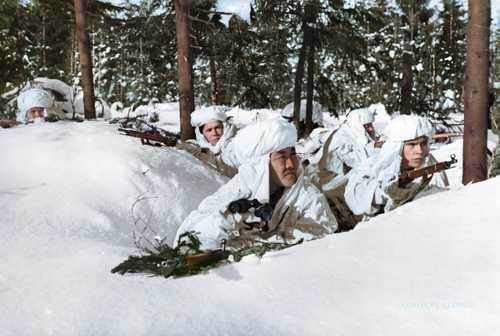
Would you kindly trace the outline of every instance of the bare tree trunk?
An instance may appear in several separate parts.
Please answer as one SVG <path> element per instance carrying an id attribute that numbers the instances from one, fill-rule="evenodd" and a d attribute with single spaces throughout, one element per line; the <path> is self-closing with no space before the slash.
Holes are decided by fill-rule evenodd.
<path id="1" fill-rule="evenodd" d="M 191 57 L 190 46 L 190 20 L 188 15 L 191 4 L 191 0 L 175 0 L 176 22 L 177 51 L 178 57 L 178 83 L 180 114 L 180 119 L 181 139 L 184 140 L 194 138 L 194 132 L 190 122 L 190 115 L 194 109 L 194 100 Z"/>
<path id="2" fill-rule="evenodd" d="M 47 48 L 46 42 L 47 44 L 46 37 L 46 29 L 45 12 L 42 17 L 42 68 L 44 69 L 44 73 L 47 67 L 46 56 L 46 46 Z"/>
<path id="3" fill-rule="evenodd" d="M 71 49 L 70 68 L 70 74 L 73 76 L 77 71 L 77 61 L 76 57 L 77 45 L 76 47 L 77 41 L 76 36 L 76 32 L 77 31 L 73 30 L 71 36 Z"/>
<path id="4" fill-rule="evenodd" d="M 304 32 L 304 39 L 303 44 L 299 52 L 299 56 L 295 75 L 294 90 L 293 120 L 293 122 L 299 133 L 301 133 L 300 111 L 301 105 L 302 81 L 303 81 L 305 64 L 306 52 L 307 47 L 306 43 L 305 30 Z"/>
<path id="5" fill-rule="evenodd" d="M 402 60 L 402 72 L 401 91 L 400 114 L 411 114 L 412 110 L 412 99 L 413 77 L 412 69 L 413 63 L 413 44 L 414 36 L 417 24 L 418 24 L 417 18 L 418 16 L 413 3 L 406 14 L 407 23 L 409 27 L 409 31 L 405 32 L 405 39 Z"/>
<path id="6" fill-rule="evenodd" d="M 413 36 L 413 11 L 410 10 L 408 17 L 408 22 L 410 31 L 405 33 L 405 37 L 404 48 L 402 58 L 402 72 L 401 91 L 400 114 L 411 114 L 412 108 L 412 69 L 413 57 L 412 44 L 411 44 Z"/>
<path id="7" fill-rule="evenodd" d="M 217 69 L 216 65 L 215 58 L 214 56 L 210 56 L 210 64 L 211 84 L 211 92 L 212 104 L 217 105 L 219 104 L 218 89 L 217 73 Z"/>
<path id="8" fill-rule="evenodd" d="M 401 89 L 401 93 L 400 114 L 411 114 L 412 108 L 411 104 L 412 98 L 412 55 L 410 51 L 404 50 L 402 59 L 403 61 L 402 74 Z"/>
<path id="9" fill-rule="evenodd" d="M 84 97 L 84 113 L 85 119 L 95 119 L 96 115 L 95 110 L 92 67 L 91 49 L 88 34 L 85 29 L 85 22 L 86 0 L 75 0 L 75 13 L 77 37 L 79 45 L 80 61 L 82 76 L 82 84 Z"/>
<path id="10" fill-rule="evenodd" d="M 123 81 L 124 75 L 124 55 L 123 46 L 120 50 L 120 75 L 121 81 Z M 121 82 L 119 86 L 119 90 L 120 102 L 122 103 L 122 107 L 124 105 L 125 95 L 124 88 L 124 84 L 123 86 Z"/>
<path id="11" fill-rule="evenodd" d="M 463 165 L 463 184 L 485 180 L 487 177 L 487 123 L 489 108 L 488 82 L 489 78 L 489 48 L 490 4 L 490 0 L 469 0 L 469 19 L 467 31 L 467 39 L 466 74 L 464 98 L 464 130 Z"/>
<path id="12" fill-rule="evenodd" d="M 315 58 L 315 40 L 311 28 L 308 28 L 309 32 L 309 38 L 307 39 L 308 45 L 308 55 L 307 82 L 307 88 L 306 105 L 305 128 L 304 135 L 307 136 L 312 132 L 313 126 L 312 116 L 313 114 L 313 106 L 314 84 Z"/>

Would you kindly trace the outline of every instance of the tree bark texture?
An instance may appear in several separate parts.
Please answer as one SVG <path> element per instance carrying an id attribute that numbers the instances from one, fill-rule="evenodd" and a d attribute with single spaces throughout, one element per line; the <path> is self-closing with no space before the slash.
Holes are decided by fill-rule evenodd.
<path id="1" fill-rule="evenodd" d="M 210 56 L 210 65 L 211 85 L 211 93 L 212 103 L 215 105 L 219 105 L 218 89 L 217 74 L 217 68 L 215 58 L 214 56 Z"/>
<path id="2" fill-rule="evenodd" d="M 65 73 L 72 74 L 73 72 L 73 46 L 74 33 L 72 29 L 71 33 L 66 36 L 66 40 L 63 52 L 63 57 L 64 61 L 63 65 L 63 69 Z"/>
<path id="3" fill-rule="evenodd" d="M 179 97 L 180 119 L 181 139 L 185 140 L 194 138 L 194 130 L 190 124 L 191 114 L 194 110 L 194 96 L 193 89 L 192 66 L 190 46 L 190 26 L 189 11 L 191 4 L 191 0 L 175 0 L 176 24 L 177 51 L 178 59 L 178 83 Z"/>
<path id="4" fill-rule="evenodd" d="M 463 184 L 485 180 L 487 177 L 487 123 L 489 111 L 489 98 L 488 91 L 489 69 L 489 42 L 490 20 L 490 0 L 469 0 L 468 4 L 469 12 L 469 20 L 467 28 L 467 36 L 466 77 L 464 87 L 464 134 L 463 157 Z"/>
<path id="5" fill-rule="evenodd" d="M 75 16 L 77 37 L 78 41 L 80 62 L 82 77 L 83 96 L 84 104 L 84 113 L 85 119 L 96 119 L 95 106 L 95 101 L 93 84 L 92 63 L 90 42 L 86 28 L 86 19 L 85 15 L 87 3 L 86 0 L 74 0 L 75 10 Z"/>
<path id="6" fill-rule="evenodd" d="M 305 30 L 304 33 L 304 39 L 303 44 L 299 52 L 299 56 L 295 74 L 294 89 L 294 94 L 293 117 L 293 122 L 299 133 L 301 129 L 300 114 L 301 102 L 302 84 L 304 73 L 306 53 L 307 47 L 306 43 Z"/>
<path id="7" fill-rule="evenodd" d="M 309 33 L 307 34 L 308 36 L 307 42 L 308 46 L 308 57 L 307 64 L 308 62 L 307 73 L 307 77 L 306 100 L 306 105 L 305 128 L 304 135 L 307 136 L 312 132 L 313 128 L 313 123 L 312 119 L 313 111 L 314 82 L 315 60 L 315 40 L 313 34 L 312 28 L 308 28 Z"/>
<path id="8" fill-rule="evenodd" d="M 403 51 L 402 62 L 402 75 L 401 88 L 401 93 L 400 114 L 411 114 L 412 108 L 412 72 L 413 54 L 411 48 L 410 41 L 407 40 L 405 50 Z"/>

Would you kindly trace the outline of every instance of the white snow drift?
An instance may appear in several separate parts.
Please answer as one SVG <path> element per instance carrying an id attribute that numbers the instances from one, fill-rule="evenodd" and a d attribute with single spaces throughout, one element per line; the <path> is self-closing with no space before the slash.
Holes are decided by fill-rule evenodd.
<path id="1" fill-rule="evenodd" d="M 125 276 L 111 274 L 109 270 L 136 251 L 131 233 L 145 229 L 144 236 L 150 240 L 155 234 L 172 236 L 184 217 L 206 196 L 215 191 L 225 180 L 204 167 L 187 154 L 175 150 L 141 146 L 138 140 L 119 135 L 112 126 L 101 122 L 58 122 L 54 124 L 28 125 L 0 131 L 0 253 L 2 257 L 0 279 L 0 329 L 2 335 L 311 335 L 496 335 L 500 327 L 500 234 L 498 204 L 500 193 L 500 177 L 465 187 L 458 187 L 461 176 L 458 167 L 449 174 L 455 190 L 426 197 L 359 225 L 355 230 L 314 241 L 259 258 L 251 257 L 196 276 L 176 279 L 151 278 L 143 275 Z M 440 147 L 439 160 L 454 151 L 462 161 L 458 143 Z"/>

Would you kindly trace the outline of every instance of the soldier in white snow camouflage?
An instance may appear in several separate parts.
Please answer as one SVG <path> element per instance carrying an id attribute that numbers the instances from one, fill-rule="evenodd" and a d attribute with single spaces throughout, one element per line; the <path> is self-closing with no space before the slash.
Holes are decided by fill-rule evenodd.
<path id="1" fill-rule="evenodd" d="M 193 211 L 184 221 L 177 233 L 177 238 L 183 233 L 189 231 L 199 232 L 203 248 L 208 250 L 219 248 L 222 241 L 226 240 L 229 247 L 236 249 L 248 247 L 258 240 L 268 240 L 292 243 L 301 238 L 310 239 L 317 238 L 336 231 L 337 222 L 328 205 L 327 201 L 318 189 L 304 178 L 302 169 L 295 154 L 297 132 L 294 126 L 283 120 L 274 119 L 255 123 L 242 129 L 234 139 L 234 155 L 241 163 L 238 174 L 216 192 L 202 201 L 197 210 Z M 246 201 L 253 201 L 254 212 L 242 206 L 246 211 L 232 211 L 233 202 Z"/>

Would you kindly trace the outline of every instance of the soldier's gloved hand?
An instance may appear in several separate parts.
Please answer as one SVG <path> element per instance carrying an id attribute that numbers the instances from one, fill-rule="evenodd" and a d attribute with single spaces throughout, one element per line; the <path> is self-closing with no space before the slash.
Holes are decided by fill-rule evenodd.
<path id="1" fill-rule="evenodd" d="M 269 230 L 269 226 L 267 221 L 259 221 L 247 222 L 243 221 L 242 225 L 245 230 L 248 231 L 252 231 L 256 233 L 263 232 L 268 232 Z"/>
<path id="2" fill-rule="evenodd" d="M 236 238 L 232 238 L 227 241 L 226 248 L 231 251 L 236 252 L 250 247 L 254 244 L 254 240 L 249 238 L 235 237 Z"/>
<path id="3" fill-rule="evenodd" d="M 391 198 L 396 205 L 401 205 L 409 201 L 415 197 L 419 190 L 417 185 L 413 183 L 408 184 L 403 187 L 400 187 L 399 182 L 400 181 L 396 181 L 387 188 L 386 191 L 387 195 Z"/>

